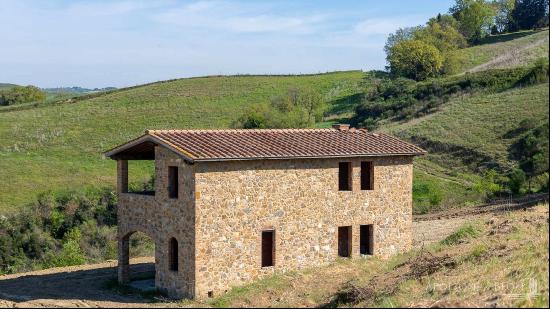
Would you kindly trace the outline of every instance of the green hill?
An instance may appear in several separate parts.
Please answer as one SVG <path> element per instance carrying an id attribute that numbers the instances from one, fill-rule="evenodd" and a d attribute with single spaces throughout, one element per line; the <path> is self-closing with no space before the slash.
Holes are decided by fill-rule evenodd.
<path id="1" fill-rule="evenodd" d="M 281 94 L 294 87 L 310 87 L 323 94 L 329 102 L 350 96 L 360 91 L 363 75 L 361 71 L 350 71 L 323 74 L 290 76 L 229 76 L 180 79 L 113 91 L 106 94 L 92 95 L 69 100 L 16 107 L 0 108 L 0 185 L 2 189 L 0 196 L 0 212 L 16 208 L 34 199 L 37 194 L 46 190 L 67 189 L 77 189 L 89 186 L 115 185 L 115 167 L 113 162 L 102 157 L 102 153 L 109 148 L 142 134 L 145 129 L 174 128 L 226 128 L 241 114 L 243 109 L 254 104 L 267 101 L 273 96 Z M 140 181 L 150 176 L 151 172 L 146 169 L 136 169 L 133 180 Z"/>
<path id="2" fill-rule="evenodd" d="M 454 98 L 435 113 L 405 122 L 394 122 L 382 126 L 382 130 L 411 141 L 422 146 L 428 150 L 428 155 L 415 161 L 415 185 L 424 184 L 441 195 L 440 207 L 458 206 L 474 202 L 481 202 L 479 193 L 473 190 L 475 182 L 479 180 L 479 168 L 497 168 L 502 171 L 509 171 L 519 163 L 511 155 L 511 147 L 523 136 L 517 133 L 522 121 L 527 121 L 536 127 L 549 122 L 548 114 L 549 96 L 548 83 L 523 88 L 517 88 L 497 93 L 486 93 Z M 415 201 L 416 212 L 424 212 L 435 206 L 423 201 Z"/>
<path id="3" fill-rule="evenodd" d="M 463 61 L 460 72 L 472 72 L 490 69 L 503 68 L 509 68 L 532 65 L 538 59 L 542 57 L 548 57 L 549 47 L 549 31 L 548 29 L 540 31 L 524 31 L 487 37 L 478 45 L 468 48 L 459 51 Z"/>
<path id="4" fill-rule="evenodd" d="M 49 190 L 68 190 L 114 184 L 115 170 L 113 162 L 102 157 L 103 151 L 138 135 L 148 128 L 227 128 L 247 107 L 263 102 L 292 88 L 309 87 L 324 95 L 333 114 L 317 126 L 325 127 L 334 122 L 348 120 L 370 79 L 358 70 L 323 74 L 288 76 L 217 76 L 173 80 L 71 98 L 53 99 L 45 102 L 0 107 L 0 185 L 3 189 L 0 194 L 0 213 L 15 209 L 35 199 L 37 194 Z M 480 178 L 471 166 L 486 162 L 506 168 L 518 163 L 510 158 L 508 148 L 518 137 L 506 137 L 506 132 L 512 132 L 523 119 L 532 119 L 539 123 L 548 123 L 548 84 L 496 92 L 477 91 L 463 96 L 454 96 L 433 113 L 405 121 L 387 122 L 380 128 L 426 146 L 431 154 L 417 161 L 415 196 L 423 200 L 422 191 L 434 186 L 439 193 L 438 203 L 444 206 L 463 204 L 467 201 L 476 202 L 481 198 L 471 187 Z M 529 31 L 490 37 L 483 44 L 461 50 L 466 59 L 463 70 L 477 71 L 502 67 L 531 65 L 539 57 L 548 57 L 548 30 L 535 32 Z M 151 169 L 138 164 L 132 173 L 134 182 L 143 181 L 151 175 Z M 512 53 L 516 60 L 512 63 L 500 60 L 509 58 Z M 416 204 L 428 203 L 432 196 L 423 201 L 415 200 Z"/>
<path id="5" fill-rule="evenodd" d="M 7 83 L 0 83 L 0 90 L 6 90 L 16 86 L 18 85 Z"/>

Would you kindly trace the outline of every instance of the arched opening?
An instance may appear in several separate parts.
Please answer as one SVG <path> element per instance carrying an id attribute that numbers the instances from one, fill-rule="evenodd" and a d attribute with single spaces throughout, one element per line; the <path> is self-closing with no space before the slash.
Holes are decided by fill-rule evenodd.
<path id="1" fill-rule="evenodd" d="M 119 240 L 119 264 L 118 275 L 119 283 L 129 285 L 134 288 L 144 291 L 155 290 L 155 277 L 156 273 L 155 266 L 155 244 L 152 238 L 142 232 L 131 232 Z"/>
<path id="2" fill-rule="evenodd" d="M 172 271 L 178 271 L 179 266 L 178 247 L 178 242 L 175 238 L 171 238 L 169 242 L 169 269 Z"/>

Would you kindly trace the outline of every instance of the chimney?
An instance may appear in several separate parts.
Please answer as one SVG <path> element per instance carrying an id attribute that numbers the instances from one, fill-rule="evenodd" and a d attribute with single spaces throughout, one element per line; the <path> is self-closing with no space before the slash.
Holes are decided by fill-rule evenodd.
<path id="1" fill-rule="evenodd" d="M 348 131 L 350 127 L 350 125 L 348 124 L 333 124 L 332 128 L 340 131 Z"/>

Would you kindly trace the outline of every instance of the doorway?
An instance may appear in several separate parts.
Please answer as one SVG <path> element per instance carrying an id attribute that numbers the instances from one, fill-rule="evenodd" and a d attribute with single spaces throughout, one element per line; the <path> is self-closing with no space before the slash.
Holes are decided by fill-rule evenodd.
<path id="1" fill-rule="evenodd" d="M 363 255 L 373 255 L 374 253 L 374 229 L 372 224 L 368 224 L 370 225 L 360 225 L 360 254 Z"/>
<path id="2" fill-rule="evenodd" d="M 338 255 L 341 257 L 351 257 L 352 247 L 352 227 L 350 226 L 341 226 L 343 227 L 338 227 Z"/>

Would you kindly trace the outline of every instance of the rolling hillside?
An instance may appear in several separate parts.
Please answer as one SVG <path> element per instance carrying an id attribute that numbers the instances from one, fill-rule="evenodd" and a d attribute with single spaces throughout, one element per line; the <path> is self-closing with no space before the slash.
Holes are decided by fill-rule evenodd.
<path id="1" fill-rule="evenodd" d="M 406 122 L 398 123 L 389 123 L 381 127 L 382 130 L 410 141 L 422 146 L 428 151 L 428 156 L 416 159 L 415 172 L 415 184 L 427 184 L 442 195 L 441 208 L 482 202 L 480 194 L 473 189 L 474 183 L 479 180 L 479 167 L 488 168 L 497 168 L 503 171 L 508 171 L 518 164 L 510 156 L 510 148 L 522 135 L 514 134 L 521 122 L 526 120 L 536 126 L 548 123 L 549 85 L 545 83 L 523 88 L 517 88 L 498 93 L 489 93 L 463 97 L 456 97 L 442 107 L 438 112 Z M 415 210 L 419 212 L 429 211 L 432 207 L 423 201 L 416 201 Z"/>
<path id="2" fill-rule="evenodd" d="M 243 109 L 254 104 L 267 101 L 273 96 L 283 93 L 293 87 L 310 87 L 323 94 L 330 101 L 350 96 L 360 91 L 363 74 L 360 70 L 313 75 L 293 76 L 245 76 L 190 78 L 156 83 L 119 90 L 85 99 L 49 103 L 42 105 L 33 104 L 19 108 L 0 108 L 0 185 L 2 189 L 0 196 L 0 213 L 18 207 L 33 200 L 38 193 L 48 190 L 79 189 L 88 186 L 115 185 L 115 163 L 102 157 L 103 152 L 116 145 L 141 134 L 145 129 L 174 128 L 227 128 L 241 114 Z M 133 181 L 144 180 L 150 176 L 151 170 L 136 168 L 133 172 Z"/>
<path id="3" fill-rule="evenodd" d="M 368 81 L 360 70 L 313 75 L 287 76 L 220 76 L 172 80 L 69 99 L 51 100 L 41 104 L 30 104 L 0 108 L 0 213 L 16 209 L 35 199 L 36 195 L 47 190 L 79 190 L 86 187 L 114 185 L 115 170 L 113 162 L 101 156 L 104 151 L 141 133 L 148 128 L 227 128 L 249 106 L 263 102 L 294 87 L 309 87 L 323 94 L 328 101 L 334 114 L 318 126 L 324 127 L 348 117 Z M 468 166 L 471 160 L 486 160 L 504 167 L 510 167 L 513 163 L 508 156 L 508 148 L 517 137 L 506 138 L 506 133 L 512 131 L 523 119 L 533 119 L 538 123 L 548 122 L 548 83 L 496 93 L 476 92 L 467 96 L 454 97 L 433 114 L 403 122 L 390 122 L 383 125 L 380 129 L 432 147 L 430 155 L 418 161 L 415 176 L 416 183 L 433 184 L 442 192 L 444 207 L 479 201 L 480 197 L 472 189 L 472 184 L 479 178 Z M 534 32 L 522 32 L 487 38 L 484 44 L 461 50 L 465 59 L 463 70 L 482 70 L 502 67 L 528 65 L 540 57 L 548 57 L 548 30 Z M 144 182 L 151 175 L 151 166 L 136 162 L 131 173 L 133 182 Z M 511 50 L 517 59 L 512 63 L 500 60 L 509 58 Z"/>

